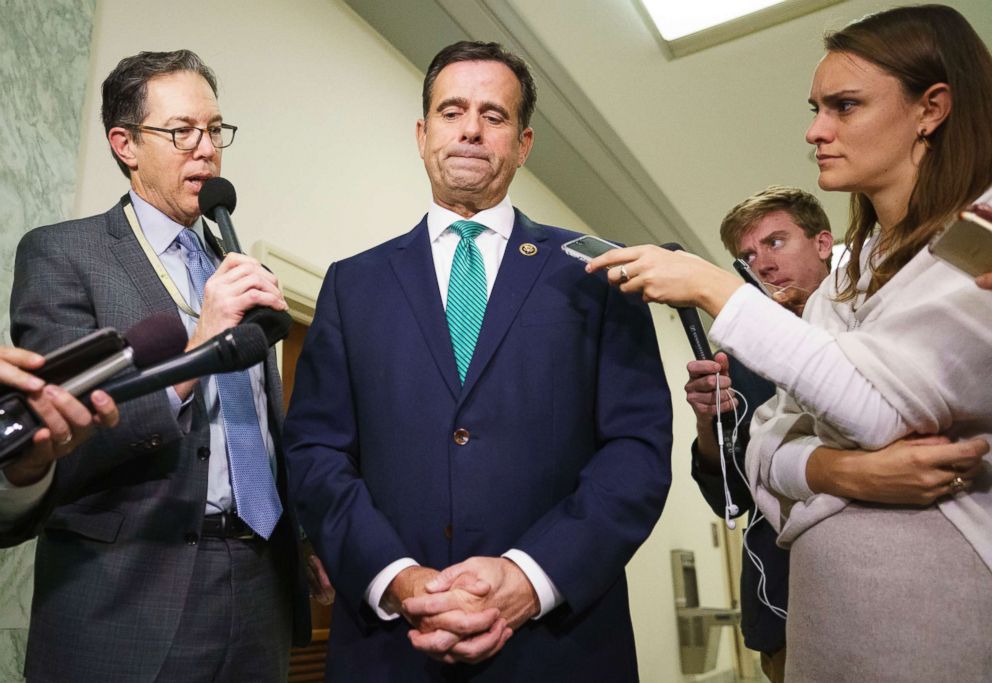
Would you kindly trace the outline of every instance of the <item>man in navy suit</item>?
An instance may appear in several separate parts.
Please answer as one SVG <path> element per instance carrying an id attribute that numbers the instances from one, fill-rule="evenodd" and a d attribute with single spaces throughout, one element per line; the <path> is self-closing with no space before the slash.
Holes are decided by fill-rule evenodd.
<path id="1" fill-rule="evenodd" d="M 428 213 L 412 231 L 329 268 L 301 357 L 286 432 L 290 487 L 302 521 L 338 592 L 328 653 L 328 680 L 632 681 L 638 678 L 624 567 L 661 514 L 670 484 L 671 416 L 669 395 L 647 306 L 610 288 L 603 278 L 591 277 L 559 248 L 577 233 L 533 222 L 512 206 L 506 191 L 531 150 L 534 133 L 528 125 L 537 98 L 534 83 L 524 62 L 493 43 L 459 42 L 440 51 L 426 74 L 417 140 L 434 195 Z"/>

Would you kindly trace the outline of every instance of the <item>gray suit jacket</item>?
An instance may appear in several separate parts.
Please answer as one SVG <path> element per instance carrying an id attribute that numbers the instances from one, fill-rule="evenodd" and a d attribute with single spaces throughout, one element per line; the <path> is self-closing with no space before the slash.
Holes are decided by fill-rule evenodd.
<path id="1" fill-rule="evenodd" d="M 87 681 L 153 681 L 178 627 L 194 564 L 207 494 L 209 425 L 201 391 L 196 391 L 191 433 L 182 435 L 164 390 L 120 405 L 122 422 L 115 430 L 103 430 L 57 466 L 54 482 L 41 507 L 8 543 L 38 534 L 34 594 L 26 668 L 28 679 Z M 27 233 L 18 247 L 11 304 L 11 334 L 15 343 L 44 353 L 108 325 L 122 332 L 148 315 L 163 311 L 178 315 L 175 305 L 148 262 L 129 227 L 120 204 L 102 215 L 40 228 Z M 294 601 L 294 643 L 309 639 L 309 616 L 305 585 L 297 560 L 295 519 L 287 502 L 281 440 L 281 386 L 271 351 L 266 366 L 269 421 L 276 442 L 279 474 L 277 483 L 286 511 L 270 541 L 282 568 L 286 599 Z"/>

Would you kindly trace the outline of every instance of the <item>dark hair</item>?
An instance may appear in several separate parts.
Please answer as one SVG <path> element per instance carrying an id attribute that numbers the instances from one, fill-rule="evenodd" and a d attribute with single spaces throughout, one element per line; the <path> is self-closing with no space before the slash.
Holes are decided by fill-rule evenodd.
<path id="1" fill-rule="evenodd" d="M 897 273 L 955 213 L 979 196 L 992 182 L 992 54 L 962 14 L 942 4 L 898 8 L 872 14 L 824 38 L 826 51 L 855 55 L 870 62 L 899 80 L 907 97 L 918 98 L 936 83 L 948 84 L 953 105 L 946 119 L 924 140 L 927 147 L 920 164 L 904 218 L 883 235 L 877 249 L 885 256 L 875 269 L 867 294 L 873 294 Z M 848 301 L 856 296 L 856 285 L 860 277 L 860 256 L 864 243 L 873 231 L 878 216 L 867 196 L 854 192 L 851 197 L 851 219 L 844 243 L 852 251 L 846 271 L 848 282 L 837 298 Z"/>
<path id="2" fill-rule="evenodd" d="M 141 52 L 136 55 L 122 59 L 103 82 L 101 115 L 106 135 L 113 128 L 128 123 L 140 123 L 146 116 L 147 82 L 154 77 L 184 71 L 195 72 L 204 78 L 217 97 L 217 82 L 214 72 L 192 51 L 183 49 L 169 52 Z M 115 160 L 125 176 L 130 177 L 130 171 L 111 149 Z M 134 139 L 140 139 L 140 129 L 133 129 Z"/>
<path id="3" fill-rule="evenodd" d="M 823 231 L 830 232 L 829 220 L 820 203 L 813 195 L 798 188 L 774 185 L 758 193 L 749 197 L 731 209 L 724 218 L 720 227 L 720 236 L 724 245 L 735 257 L 739 255 L 739 247 L 741 239 L 755 224 L 769 214 L 779 211 L 784 211 L 790 216 L 795 224 L 802 229 L 806 237 L 811 239 Z M 829 268 L 831 259 L 829 255 L 825 262 Z"/>
<path id="4" fill-rule="evenodd" d="M 424 120 L 428 115 L 434 82 L 442 69 L 453 63 L 467 61 L 495 61 L 503 64 L 509 68 L 517 78 L 521 87 L 521 102 L 518 114 L 518 125 L 520 133 L 527 128 L 536 105 L 537 91 L 533 78 L 525 62 L 519 57 L 507 51 L 498 43 L 492 42 L 488 43 L 477 41 L 460 41 L 444 48 L 434 57 L 425 75 L 422 94 Z"/>

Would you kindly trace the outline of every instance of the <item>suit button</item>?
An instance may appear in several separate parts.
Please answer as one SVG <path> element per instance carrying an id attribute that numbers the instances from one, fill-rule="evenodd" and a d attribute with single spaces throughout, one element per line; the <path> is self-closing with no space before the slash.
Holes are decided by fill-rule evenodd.
<path id="1" fill-rule="evenodd" d="M 470 439 L 470 432 L 464 428 L 460 428 L 454 431 L 453 438 L 454 442 L 458 445 L 464 445 L 468 443 Z"/>
<path id="2" fill-rule="evenodd" d="M 161 436 L 156 434 L 149 438 L 148 445 L 149 448 L 157 448 L 161 446 L 162 442 Z"/>
<path id="3" fill-rule="evenodd" d="M 187 532 L 184 536 L 184 540 L 186 544 L 191 545 L 197 545 L 199 536 L 194 532 Z"/>
<path id="4" fill-rule="evenodd" d="M 197 449 L 197 456 L 199 460 L 204 461 L 208 460 L 210 453 L 210 447 L 202 446 Z"/>
<path id="5" fill-rule="evenodd" d="M 446 539 L 450 541 L 453 536 L 453 528 L 450 524 L 444 527 L 443 533 Z"/>

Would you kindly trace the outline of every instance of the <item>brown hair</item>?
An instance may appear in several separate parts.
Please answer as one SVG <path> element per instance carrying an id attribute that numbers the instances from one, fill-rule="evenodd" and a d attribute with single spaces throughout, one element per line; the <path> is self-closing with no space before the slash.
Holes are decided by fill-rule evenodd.
<path id="1" fill-rule="evenodd" d="M 216 97 L 218 91 L 216 75 L 193 51 L 182 49 L 169 52 L 154 52 L 144 51 L 121 60 L 103 82 L 101 116 L 106 134 L 114 127 L 142 122 L 147 115 L 146 105 L 148 81 L 155 77 L 183 71 L 196 72 L 205 79 Z M 125 176 L 130 177 L 130 171 L 111 148 L 114 159 Z M 140 140 L 141 130 L 133 127 L 134 140 Z"/>
<path id="2" fill-rule="evenodd" d="M 948 84 L 953 104 L 948 117 L 927 137 L 928 148 L 920 164 L 904 218 L 882 236 L 878 248 L 885 258 L 876 266 L 867 294 L 872 295 L 895 275 L 951 217 L 992 184 L 992 131 L 988 128 L 992 117 L 992 54 L 960 12 L 941 4 L 898 8 L 873 14 L 824 37 L 827 52 L 852 54 L 869 61 L 899 80 L 907 97 L 918 98 L 935 83 Z M 874 230 L 878 214 L 864 193 L 851 194 L 851 219 L 844 243 L 852 253 L 846 271 L 848 282 L 837 298 L 846 301 L 856 297 L 856 285 L 861 275 L 860 258 L 864 243 Z"/>
<path id="3" fill-rule="evenodd" d="M 722 220 L 720 228 L 720 235 L 725 248 L 735 256 L 739 254 L 739 245 L 744 236 L 756 223 L 769 214 L 779 211 L 785 211 L 810 239 L 823 231 L 830 232 L 830 224 L 821 204 L 813 195 L 798 188 L 774 185 L 749 197 L 731 209 Z M 829 269 L 830 263 L 830 256 L 825 260 Z"/>

